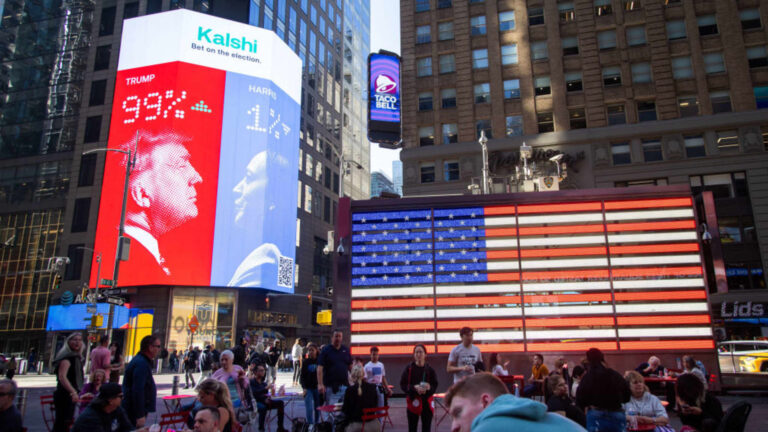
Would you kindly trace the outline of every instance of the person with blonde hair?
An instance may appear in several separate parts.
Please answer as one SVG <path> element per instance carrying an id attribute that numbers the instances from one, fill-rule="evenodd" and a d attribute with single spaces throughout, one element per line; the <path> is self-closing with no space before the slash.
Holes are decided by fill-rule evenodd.
<path id="1" fill-rule="evenodd" d="M 228 389 L 226 385 L 212 378 L 206 378 L 197 385 L 197 400 L 194 406 L 191 410 L 187 423 L 190 428 L 194 426 L 194 420 L 197 413 L 205 407 L 215 408 L 218 412 L 220 418 L 221 432 L 231 432 L 232 428 L 232 422 L 236 417 Z"/>
<path id="2" fill-rule="evenodd" d="M 650 393 L 648 388 L 645 384 L 644 377 L 638 372 L 633 370 L 625 373 L 625 378 L 630 388 L 631 396 L 630 400 L 622 405 L 629 423 L 636 421 L 638 425 L 643 424 L 653 424 L 657 426 L 664 426 L 668 424 L 669 420 L 666 411 L 658 397 Z"/>
<path id="3" fill-rule="evenodd" d="M 57 377 L 57 385 L 54 394 L 54 402 L 55 416 L 53 432 L 67 432 L 74 418 L 76 404 L 79 400 L 79 393 L 84 381 L 82 360 L 83 340 L 81 333 L 75 332 L 68 336 L 54 358 L 53 369 Z"/>
<path id="4" fill-rule="evenodd" d="M 355 363 L 350 374 L 352 385 L 346 388 L 343 400 L 342 411 L 345 415 L 346 420 L 349 422 L 346 428 L 346 432 L 359 431 L 363 428 L 362 422 L 363 410 L 367 408 L 376 408 L 378 405 L 378 398 L 376 386 L 372 384 L 365 382 L 365 371 L 363 366 L 359 363 Z M 380 423 L 376 421 L 365 422 L 364 429 L 365 432 L 376 432 L 380 431 Z"/>
<path id="5" fill-rule="evenodd" d="M 91 373 L 88 383 L 84 384 L 84 385 L 80 392 L 80 411 L 84 410 L 91 401 L 99 392 L 102 385 L 106 380 L 106 374 L 104 369 L 94 369 Z"/>

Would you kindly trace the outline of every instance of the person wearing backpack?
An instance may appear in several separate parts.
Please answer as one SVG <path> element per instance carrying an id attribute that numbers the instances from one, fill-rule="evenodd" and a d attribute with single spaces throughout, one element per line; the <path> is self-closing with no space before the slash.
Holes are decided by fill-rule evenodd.
<path id="1" fill-rule="evenodd" d="M 200 371 L 199 382 L 202 382 L 205 378 L 210 376 L 212 372 L 213 362 L 213 355 L 211 351 L 211 345 L 207 345 L 204 350 L 200 355 L 199 365 Z"/>
<path id="2" fill-rule="evenodd" d="M 197 369 L 198 360 L 197 358 L 197 354 L 193 346 L 190 346 L 186 353 L 184 357 L 185 379 L 185 389 L 189 389 L 189 381 L 192 380 L 192 387 L 194 388 L 196 384 L 194 378 L 194 373 Z"/>

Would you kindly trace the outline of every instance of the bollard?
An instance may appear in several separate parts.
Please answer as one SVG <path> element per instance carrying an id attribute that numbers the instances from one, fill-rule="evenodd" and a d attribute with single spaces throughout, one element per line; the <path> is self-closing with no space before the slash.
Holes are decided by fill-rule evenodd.
<path id="1" fill-rule="evenodd" d="M 163 359 L 158 359 L 157 364 L 157 369 L 156 374 L 160 374 L 162 371 Z"/>
<path id="2" fill-rule="evenodd" d="M 37 373 L 38 375 L 42 375 L 43 371 L 44 363 L 43 361 L 38 361 L 37 364 Z"/>
<path id="3" fill-rule="evenodd" d="M 172 390 L 172 395 L 178 395 L 178 391 L 180 379 L 178 375 L 174 375 L 173 379 Z"/>
<path id="4" fill-rule="evenodd" d="M 23 389 L 19 389 L 18 398 L 16 404 L 22 418 L 24 418 L 26 408 L 27 400 L 27 389 L 25 388 Z"/>

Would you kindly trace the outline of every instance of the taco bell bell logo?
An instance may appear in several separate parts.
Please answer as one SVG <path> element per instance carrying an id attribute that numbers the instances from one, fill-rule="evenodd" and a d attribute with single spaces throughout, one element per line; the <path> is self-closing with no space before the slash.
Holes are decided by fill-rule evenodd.
<path id="1" fill-rule="evenodd" d="M 381 73 L 375 80 L 375 108 L 380 109 L 395 111 L 397 110 L 397 96 L 395 96 L 397 92 L 397 84 L 394 79 Z"/>

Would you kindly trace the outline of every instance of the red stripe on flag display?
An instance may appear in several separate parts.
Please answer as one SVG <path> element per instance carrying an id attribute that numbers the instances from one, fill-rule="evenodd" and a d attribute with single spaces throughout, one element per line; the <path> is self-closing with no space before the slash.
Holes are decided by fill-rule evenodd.
<path id="1" fill-rule="evenodd" d="M 605 202 L 605 208 L 607 210 L 638 209 L 673 207 L 692 207 L 692 202 L 691 198 L 687 197 L 685 198 L 669 198 L 657 199 L 635 200 L 623 201 Z"/>
<path id="2" fill-rule="evenodd" d="M 644 315 L 640 316 L 620 316 L 616 318 L 619 325 L 625 325 L 629 326 L 634 325 L 670 325 L 693 324 L 708 324 L 712 321 L 709 315 Z"/>
<path id="3" fill-rule="evenodd" d="M 707 340 L 681 340 L 659 341 L 620 341 L 621 349 L 626 350 L 679 350 L 702 349 L 714 349 L 714 342 L 711 338 Z"/>

